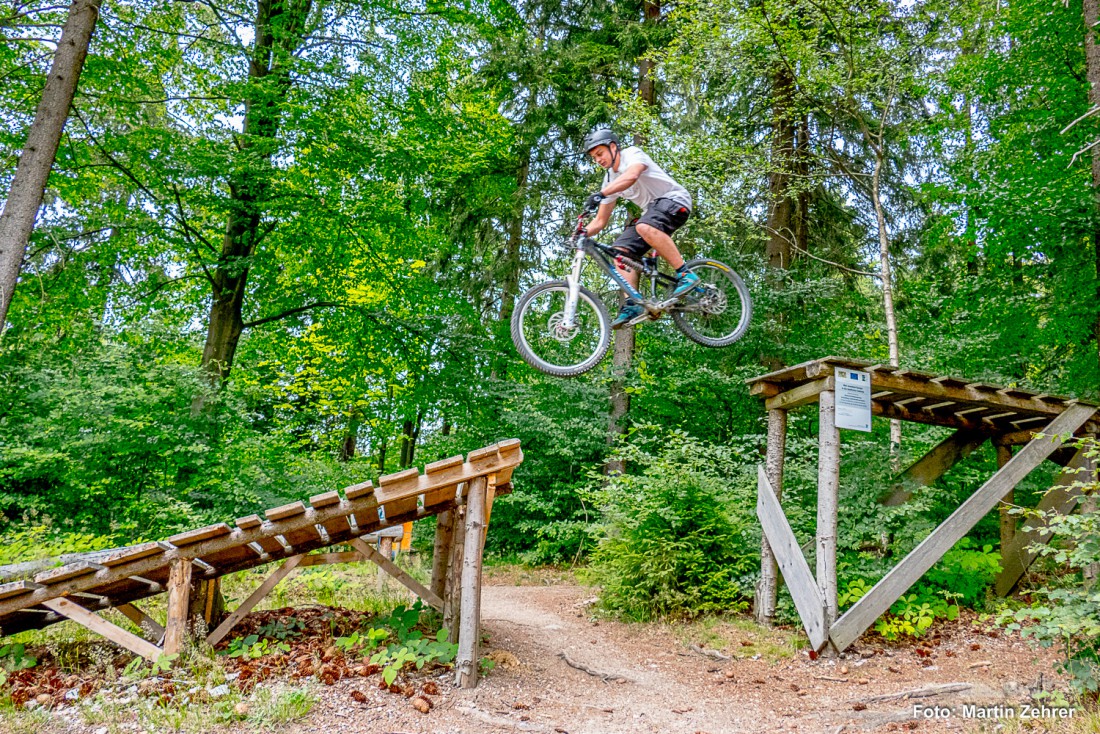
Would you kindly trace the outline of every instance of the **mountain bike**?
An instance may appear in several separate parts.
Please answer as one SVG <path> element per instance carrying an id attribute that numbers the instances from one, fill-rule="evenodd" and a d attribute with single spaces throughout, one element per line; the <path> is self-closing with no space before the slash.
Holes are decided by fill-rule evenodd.
<path id="1" fill-rule="evenodd" d="M 677 279 L 659 270 L 655 254 L 635 259 L 586 236 L 583 221 L 592 211 L 585 211 L 578 217 L 576 229 L 564 244 L 574 252 L 570 271 L 564 280 L 545 281 L 521 294 L 511 317 L 511 335 L 519 354 L 531 366 L 550 375 L 564 377 L 577 376 L 594 368 L 605 356 L 611 341 L 611 317 L 601 298 L 581 284 L 582 271 L 588 257 L 616 283 L 623 292 L 645 308 L 645 312 L 624 327 L 670 315 L 677 328 L 694 342 L 707 347 L 725 347 L 739 340 L 748 329 L 752 313 L 751 297 L 741 277 L 728 266 L 716 260 L 703 258 L 689 261 L 687 267 L 701 278 L 698 286 L 689 293 L 677 298 L 670 296 Z M 640 272 L 640 287 L 648 282 L 649 295 L 645 296 L 617 271 L 615 264 Z"/>

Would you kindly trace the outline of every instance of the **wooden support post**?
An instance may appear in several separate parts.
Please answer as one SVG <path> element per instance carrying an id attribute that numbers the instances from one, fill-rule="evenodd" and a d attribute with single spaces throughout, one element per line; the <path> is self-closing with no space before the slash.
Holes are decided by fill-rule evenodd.
<path id="1" fill-rule="evenodd" d="M 770 490 L 774 492 L 777 502 L 781 501 L 787 427 L 787 411 L 782 409 L 768 410 L 768 423 L 765 472 L 769 483 Z M 761 573 L 755 595 L 755 617 L 759 624 L 770 626 L 773 620 L 777 601 L 778 579 L 778 565 L 766 534 L 762 535 L 761 558 Z"/>
<path id="2" fill-rule="evenodd" d="M 1016 532 L 1016 517 L 1010 512 L 1014 503 L 1014 488 L 1010 488 L 1003 498 L 999 505 L 1000 546 L 1002 557 L 1011 544 Z M 996 456 L 998 469 L 1003 468 L 1012 458 L 1012 448 L 1008 446 L 996 445 Z"/>
<path id="3" fill-rule="evenodd" d="M 820 393 L 819 411 L 818 505 L 816 547 L 816 577 L 825 605 L 825 629 L 829 628 L 837 618 L 838 608 L 837 565 L 836 567 L 840 449 L 840 434 L 835 422 L 835 391 L 826 390 Z"/>
<path id="4" fill-rule="evenodd" d="M 127 603 L 118 606 L 115 608 L 141 629 L 144 634 L 146 639 L 158 644 L 165 634 L 165 628 L 138 608 L 131 604 Z"/>
<path id="5" fill-rule="evenodd" d="M 50 599 L 41 603 L 55 612 L 68 618 L 151 662 L 156 662 L 162 653 L 161 649 L 149 642 L 119 627 L 71 601 L 63 598 Z"/>
<path id="6" fill-rule="evenodd" d="M 171 561 L 169 569 L 167 617 L 164 646 L 164 654 L 177 654 L 182 651 L 187 633 L 191 574 L 192 570 L 192 561 L 186 558 L 176 558 Z"/>
<path id="7" fill-rule="evenodd" d="M 434 541 L 431 586 L 432 592 L 442 599 L 445 595 L 446 589 L 447 571 L 453 538 L 453 510 L 448 510 L 437 515 Z"/>
<path id="8" fill-rule="evenodd" d="M 988 439 L 987 435 L 964 429 L 960 429 L 946 438 L 908 468 L 899 476 L 897 481 L 879 501 L 886 506 L 898 506 L 909 500 L 911 496 L 910 486 L 929 486 L 942 476 L 959 461 L 967 456 Z"/>
<path id="9" fill-rule="evenodd" d="M 298 555 L 289 558 L 272 574 L 213 631 L 208 636 L 206 640 L 209 645 L 214 646 L 224 638 L 240 620 L 244 618 L 276 585 L 298 567 L 306 556 Z"/>
<path id="10" fill-rule="evenodd" d="M 443 624 L 449 631 L 449 640 L 452 644 L 458 642 L 459 628 L 459 622 L 461 615 L 461 581 L 465 541 L 465 524 L 466 508 L 464 504 L 452 510 L 452 532 L 453 538 L 447 573 L 446 590 L 444 601 Z"/>
<path id="11" fill-rule="evenodd" d="M 830 639 L 837 650 L 843 650 L 854 641 L 983 517 L 996 506 L 1008 489 L 1014 487 L 1061 445 L 1063 434 L 1072 434 L 1095 414 L 1097 407 L 1083 404 L 1072 404 L 1043 430 L 1048 437 L 1034 439 L 1021 450 L 857 602 L 830 629 Z"/>
<path id="12" fill-rule="evenodd" d="M 384 556 L 387 560 L 391 559 L 393 546 L 391 537 L 383 536 L 379 540 L 380 549 L 377 552 Z M 387 587 L 387 582 L 388 574 L 379 566 L 377 577 L 377 587 L 379 591 L 384 591 Z"/>
<path id="13" fill-rule="evenodd" d="M 470 482 L 466 506 L 464 549 L 461 579 L 461 612 L 459 628 L 459 646 L 455 663 L 455 684 L 461 688 L 474 688 L 478 679 L 480 623 L 480 604 L 482 561 L 482 529 L 484 525 L 487 479 L 479 476 Z"/>
<path id="14" fill-rule="evenodd" d="M 403 585 L 427 603 L 438 610 L 443 611 L 443 600 L 431 591 L 418 582 L 402 569 L 394 564 L 389 558 L 378 551 L 365 541 L 359 538 L 354 538 L 350 542 L 365 558 L 378 565 L 380 571 L 393 577 Z"/>

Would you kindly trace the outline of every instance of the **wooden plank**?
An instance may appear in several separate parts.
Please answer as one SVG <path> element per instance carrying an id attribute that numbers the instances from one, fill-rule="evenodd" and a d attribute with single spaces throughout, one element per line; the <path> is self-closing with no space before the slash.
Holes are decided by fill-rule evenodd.
<path id="1" fill-rule="evenodd" d="M 125 630 L 67 599 L 57 598 L 42 603 L 55 612 L 76 622 L 82 626 L 133 652 L 151 662 L 156 662 L 162 653 L 160 649 L 151 643 Z"/>
<path id="2" fill-rule="evenodd" d="M 373 485 L 371 481 L 367 481 L 345 488 L 344 491 L 345 497 L 350 501 L 358 500 L 364 497 L 373 495 L 374 489 Z"/>
<path id="3" fill-rule="evenodd" d="M 240 620 L 244 618 L 278 583 L 298 567 L 305 557 L 301 555 L 296 555 L 288 559 L 273 573 L 212 632 L 208 635 L 206 641 L 209 645 L 214 646 L 224 638 Z"/>
<path id="4" fill-rule="evenodd" d="M 238 518 L 235 523 L 238 528 L 246 530 L 257 528 L 261 526 L 263 522 L 259 516 L 255 514 L 246 517 Z"/>
<path id="5" fill-rule="evenodd" d="M 378 493 L 380 501 L 395 494 L 403 492 L 408 489 L 414 489 L 418 486 L 420 475 L 419 470 L 414 467 L 399 472 L 379 477 L 378 483 L 379 483 Z"/>
<path id="6" fill-rule="evenodd" d="M 42 585 L 26 580 L 20 580 L 0 585 L 0 600 L 23 595 L 42 588 Z"/>
<path id="7" fill-rule="evenodd" d="M 750 395 L 763 397 L 765 399 L 776 396 L 784 390 L 778 385 L 770 382 L 758 382 L 751 385 L 750 390 Z"/>
<path id="8" fill-rule="evenodd" d="M 1021 411 L 1034 414 L 1058 415 L 1064 409 L 1060 406 L 1032 398 L 1020 398 L 997 392 L 1000 388 L 979 383 L 972 383 L 962 388 L 942 383 L 930 382 L 916 383 L 904 377 L 879 373 L 875 373 L 872 378 L 872 390 L 888 389 L 896 393 L 904 393 L 1007 410 Z"/>
<path id="9" fill-rule="evenodd" d="M 161 640 L 165 633 L 165 628 L 138 608 L 128 603 L 117 606 L 116 609 L 123 614 L 142 630 L 148 640 L 155 642 Z"/>
<path id="10" fill-rule="evenodd" d="M 425 465 L 423 473 L 426 475 L 436 474 L 456 467 L 461 467 L 465 462 L 463 455 L 456 455 L 433 462 Z"/>
<path id="11" fill-rule="evenodd" d="M 754 598 L 754 613 L 758 623 L 770 627 L 773 621 L 777 602 L 779 567 L 766 535 L 761 539 L 761 573 L 755 589 Z M 787 428 L 787 412 L 783 410 L 773 410 L 768 412 L 768 423 L 766 453 L 766 471 L 770 487 L 775 494 L 777 502 L 781 501 L 783 485 L 783 474 Z"/>
<path id="12" fill-rule="evenodd" d="M 988 439 L 987 434 L 964 430 L 958 430 L 931 449 L 897 478 L 893 487 L 885 492 L 879 501 L 886 506 L 898 506 L 909 500 L 912 494 L 911 490 L 912 486 L 929 486 Z"/>
<path id="13" fill-rule="evenodd" d="M 355 538 L 350 541 L 351 545 L 357 549 L 361 554 L 426 602 L 439 611 L 443 611 L 443 600 L 429 589 L 425 587 L 401 568 L 397 566 L 386 556 L 361 539 Z"/>
<path id="14" fill-rule="evenodd" d="M 817 401 L 819 394 L 824 390 L 833 390 L 834 378 L 830 376 L 804 384 L 782 393 L 765 401 L 765 405 L 768 410 L 789 410 Z"/>
<path id="15" fill-rule="evenodd" d="M 331 505 L 338 504 L 341 500 L 339 493 L 335 491 L 328 492 L 310 497 L 309 502 L 310 506 L 316 509 L 327 507 Z"/>
<path id="16" fill-rule="evenodd" d="M 1002 546 L 1002 569 L 996 578 L 995 588 L 998 595 L 1005 596 L 1009 594 L 1037 556 L 1031 549 L 1032 545 L 1050 540 L 1045 531 L 1048 524 L 1043 517 L 1029 517 L 1010 542 Z M 1069 514 L 1075 509 L 1083 492 L 1078 484 L 1095 481 L 1097 467 L 1094 459 L 1087 456 L 1085 449 L 1079 449 L 1057 478 L 1053 487 L 1043 495 L 1036 508 L 1040 512 L 1046 513 Z"/>
<path id="17" fill-rule="evenodd" d="M 266 510 L 265 515 L 267 519 L 273 521 L 282 520 L 302 514 L 307 510 L 301 501 Z"/>
<path id="18" fill-rule="evenodd" d="M 765 537 L 772 549 L 814 650 L 820 650 L 828 640 L 825 623 L 825 602 L 782 509 L 779 499 L 771 485 L 764 467 L 758 467 L 758 486 L 757 515 L 761 523 Z"/>
<path id="19" fill-rule="evenodd" d="M 844 650 L 858 637 L 999 502 L 1008 490 L 1013 488 L 1048 456 L 1062 444 L 1061 435 L 1074 432 L 1095 414 L 1096 407 L 1078 403 L 1070 407 L 1051 422 L 1043 432 L 1053 437 L 1033 440 L 1018 453 L 869 591 L 830 628 L 830 639 L 838 650 Z"/>
<path id="20" fill-rule="evenodd" d="M 497 484 L 497 476 L 491 473 L 487 478 L 484 518 L 484 524 L 482 534 L 482 545 L 484 545 L 487 539 L 487 533 L 491 517 L 492 506 L 496 496 Z"/>
<path id="21" fill-rule="evenodd" d="M 835 391 L 827 390 L 821 393 L 819 400 L 819 439 L 816 547 L 817 582 L 825 605 L 825 627 L 827 630 L 838 615 L 837 544 L 839 498 L 840 432 L 835 423 Z"/>
<path id="22" fill-rule="evenodd" d="M 220 537 L 231 533 L 229 526 L 224 523 L 220 523 L 212 525 L 178 534 L 170 537 L 168 541 L 178 548 L 214 538 Z"/>
<path id="23" fill-rule="evenodd" d="M 171 561 L 169 573 L 166 629 L 164 640 L 164 654 L 177 654 L 182 651 L 187 633 L 191 576 L 192 574 L 192 565 L 187 558 L 176 558 Z"/>
<path id="24" fill-rule="evenodd" d="M 999 517 L 1000 547 L 1003 557 L 1004 551 L 1011 542 L 1015 534 L 1016 526 L 1016 517 L 1011 512 L 1015 500 L 1014 489 L 1009 489 L 999 504 Z M 1012 459 L 1012 448 L 1008 446 L 995 446 L 998 469 L 1002 468 Z"/>
<path id="25" fill-rule="evenodd" d="M 150 542 L 122 549 L 118 552 L 110 555 L 97 561 L 101 565 L 109 568 L 165 553 L 164 548 L 155 542 Z"/>
<path id="26" fill-rule="evenodd" d="M 299 567 L 305 567 L 321 565 L 328 565 L 361 562 L 363 559 L 361 554 L 356 551 L 345 551 L 341 552 L 317 553 L 302 556 Z"/>
<path id="27" fill-rule="evenodd" d="M 480 632 L 480 608 L 484 514 L 487 479 L 483 476 L 472 480 L 467 499 L 464 556 L 461 579 L 461 613 L 459 626 L 458 649 L 455 661 L 455 684 L 460 688 L 470 689 L 476 686 L 478 679 Z"/>
<path id="28" fill-rule="evenodd" d="M 36 583 L 44 585 L 56 584 L 79 577 L 95 573 L 106 568 L 98 563 L 82 562 L 75 562 L 37 574 L 34 579 Z"/>

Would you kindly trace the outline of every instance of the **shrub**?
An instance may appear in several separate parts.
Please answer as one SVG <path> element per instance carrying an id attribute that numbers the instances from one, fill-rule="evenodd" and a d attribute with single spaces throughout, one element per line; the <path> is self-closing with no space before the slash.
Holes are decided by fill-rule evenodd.
<path id="1" fill-rule="evenodd" d="M 1100 697 L 1100 587 L 1097 583 L 1096 571 L 1100 566 L 1100 508 L 1096 505 L 1100 484 L 1092 480 L 1076 482 L 1075 486 L 1083 491 L 1078 514 L 1068 515 L 1036 511 L 1030 513 L 1043 519 L 1059 542 L 1051 545 L 1033 544 L 1032 550 L 1061 564 L 1068 572 L 1051 585 L 1033 592 L 1038 599 L 1031 607 L 1004 613 L 1001 619 L 1008 627 L 1036 640 L 1044 647 L 1057 646 L 1062 653 L 1061 670 L 1070 676 L 1072 685 L 1081 694 L 1096 700 Z M 1100 443 L 1091 438 L 1083 438 L 1070 443 L 1084 449 L 1093 460 L 1100 456 Z"/>
<path id="2" fill-rule="evenodd" d="M 653 433 L 648 429 L 618 450 L 617 458 L 625 461 L 629 472 L 608 478 L 594 477 L 595 486 L 587 493 L 603 514 L 602 537 L 592 559 L 594 575 L 602 585 L 601 602 L 604 607 L 632 619 L 645 620 L 665 616 L 690 617 L 705 613 L 745 609 L 752 592 L 751 579 L 758 563 L 758 542 L 751 531 L 754 485 L 726 449 L 698 441 L 679 431 Z M 740 474 L 740 483 L 731 481 L 731 471 Z"/>

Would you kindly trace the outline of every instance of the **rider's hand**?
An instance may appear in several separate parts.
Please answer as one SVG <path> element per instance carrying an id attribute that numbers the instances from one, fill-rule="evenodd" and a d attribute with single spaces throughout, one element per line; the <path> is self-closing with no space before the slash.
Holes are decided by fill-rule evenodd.
<path id="1" fill-rule="evenodd" d="M 589 196 L 586 200 L 585 205 L 585 210 L 597 210 L 606 197 L 599 190 Z"/>

